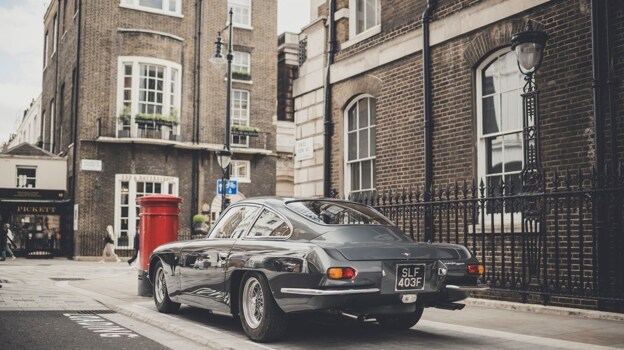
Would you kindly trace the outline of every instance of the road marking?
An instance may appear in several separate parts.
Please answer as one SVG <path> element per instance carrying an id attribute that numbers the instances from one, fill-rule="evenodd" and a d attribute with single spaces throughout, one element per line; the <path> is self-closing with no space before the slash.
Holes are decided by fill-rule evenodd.
<path id="1" fill-rule="evenodd" d="M 445 332 L 454 331 L 474 335 L 481 335 L 486 337 L 503 339 L 512 341 L 529 343 L 541 346 L 557 347 L 558 348 L 576 350 L 580 349 L 587 350 L 613 350 L 617 348 L 570 341 L 557 339 L 540 337 L 487 329 L 457 325 L 432 321 L 421 320 L 417 325 L 421 326 L 434 328 Z"/>
<path id="2" fill-rule="evenodd" d="M 62 314 L 70 319 L 70 320 L 75 322 L 83 328 L 97 334 L 101 337 L 108 338 L 118 338 L 120 337 L 135 338 L 139 337 L 139 335 L 124 327 L 118 325 L 97 315 L 74 314 L 68 313 Z"/>

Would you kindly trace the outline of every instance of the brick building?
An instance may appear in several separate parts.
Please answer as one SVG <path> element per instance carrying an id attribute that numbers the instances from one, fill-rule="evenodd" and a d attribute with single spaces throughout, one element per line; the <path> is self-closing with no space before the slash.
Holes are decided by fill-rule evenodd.
<path id="1" fill-rule="evenodd" d="M 101 250 L 101 237 L 107 225 L 113 225 L 117 234 L 117 250 L 130 250 L 139 219 L 135 198 L 153 193 L 172 194 L 183 198 L 180 217 L 180 238 L 188 238 L 192 229 L 191 218 L 199 213 L 213 220 L 220 212 L 221 198 L 216 192 L 216 181 L 224 175 L 214 154 L 224 146 L 226 103 L 226 68 L 211 65 L 208 59 L 215 54 L 215 39 L 220 31 L 227 44 L 228 7 L 233 9 L 233 45 L 231 113 L 233 159 L 229 170 L 232 179 L 238 180 L 238 193 L 231 201 L 251 196 L 275 194 L 276 150 L 275 142 L 276 82 L 277 68 L 276 2 L 268 0 L 243 0 L 83 1 L 53 0 L 45 16 L 45 39 L 42 98 L 42 143 L 45 150 L 68 158 L 68 194 L 74 208 L 73 229 L 74 255 L 99 255 Z"/>
<path id="2" fill-rule="evenodd" d="M 304 60 L 293 88 L 296 128 L 295 195 L 337 195 L 367 201 L 390 216 L 417 239 L 465 243 L 486 265 L 485 278 L 492 288 L 490 297 L 623 311 L 622 233 L 622 154 L 624 150 L 623 96 L 621 78 L 624 73 L 624 8 L 621 1 L 474 0 L 402 1 L 311 0 L 314 20 L 299 34 Z M 525 82 L 510 47 L 513 34 L 523 31 L 528 23 L 549 35 L 542 64 L 535 75 L 539 96 L 539 124 L 538 154 L 541 158 L 538 192 L 523 191 L 523 171 L 527 167 L 522 97 Z"/>

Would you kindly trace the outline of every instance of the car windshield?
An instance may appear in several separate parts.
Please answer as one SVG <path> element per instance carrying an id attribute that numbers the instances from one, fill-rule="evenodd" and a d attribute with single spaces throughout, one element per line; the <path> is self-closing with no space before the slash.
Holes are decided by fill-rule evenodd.
<path id="1" fill-rule="evenodd" d="M 350 202 L 344 202 L 320 200 L 303 200 L 301 201 L 294 201 L 286 203 L 287 207 L 307 219 L 316 223 L 334 225 L 393 225 L 388 219 L 370 207 Z"/>

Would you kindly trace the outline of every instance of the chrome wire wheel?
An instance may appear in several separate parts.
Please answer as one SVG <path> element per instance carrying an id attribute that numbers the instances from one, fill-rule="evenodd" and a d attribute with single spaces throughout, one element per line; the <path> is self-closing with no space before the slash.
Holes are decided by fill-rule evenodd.
<path id="1" fill-rule="evenodd" d="M 258 328 L 263 320 L 265 310 L 263 289 L 257 278 L 251 276 L 245 283 L 243 293 L 242 303 L 244 316 L 247 323 L 250 328 L 254 329 Z"/>
<path id="2" fill-rule="evenodd" d="M 159 268 L 156 273 L 155 286 L 154 292 L 155 294 L 156 301 L 159 303 L 163 303 L 167 292 L 165 279 L 164 272 L 162 268 Z"/>

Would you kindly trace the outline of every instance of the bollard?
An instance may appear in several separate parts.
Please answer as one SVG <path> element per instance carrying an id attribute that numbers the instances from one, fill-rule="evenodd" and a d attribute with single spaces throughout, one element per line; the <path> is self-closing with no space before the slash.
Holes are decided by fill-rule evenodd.
<path id="1" fill-rule="evenodd" d="M 139 251 L 138 296 L 152 296 L 152 291 L 153 287 L 148 277 L 149 265 L 149 258 L 154 249 L 160 245 L 174 241 L 178 239 L 180 203 L 183 202 L 181 198 L 170 195 L 151 195 L 141 197 L 136 200 L 140 207 L 140 230 Z"/>

